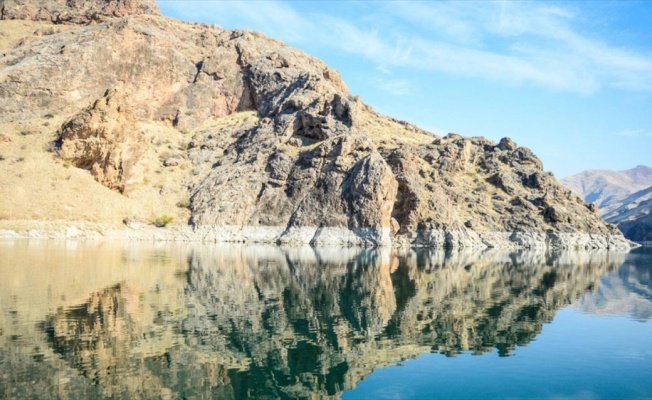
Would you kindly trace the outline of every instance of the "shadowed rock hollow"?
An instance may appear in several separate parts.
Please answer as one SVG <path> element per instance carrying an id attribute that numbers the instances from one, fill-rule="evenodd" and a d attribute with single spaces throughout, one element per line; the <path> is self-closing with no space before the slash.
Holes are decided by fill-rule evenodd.
<path id="1" fill-rule="evenodd" d="M 317 59 L 254 32 L 225 30 L 213 25 L 184 23 L 159 16 L 154 2 L 120 1 L 6 1 L 1 2 L 2 18 L 45 21 L 32 31 L 24 20 L 25 37 L 6 45 L 0 63 L 0 124 L 41 124 L 46 115 L 62 118 L 55 154 L 44 153 L 42 157 L 61 157 L 76 167 L 89 170 L 96 182 L 130 197 L 124 209 L 144 209 L 142 193 L 148 186 L 148 154 L 161 154 L 161 164 L 155 168 L 161 182 L 160 195 L 185 192 L 189 227 L 178 221 L 176 226 L 189 239 L 326 244 L 448 246 L 490 246 L 627 247 L 627 243 L 615 228 L 604 223 L 585 202 L 558 183 L 531 151 L 506 138 L 497 143 L 480 137 L 468 138 L 453 133 L 441 138 L 408 124 L 378 114 L 348 92 L 338 73 Z M 164 155 L 154 133 L 165 128 L 179 145 L 168 144 L 169 154 Z M 115 211 L 115 219 L 151 219 L 151 215 L 125 215 Z M 180 165 L 174 183 L 163 178 Z"/>

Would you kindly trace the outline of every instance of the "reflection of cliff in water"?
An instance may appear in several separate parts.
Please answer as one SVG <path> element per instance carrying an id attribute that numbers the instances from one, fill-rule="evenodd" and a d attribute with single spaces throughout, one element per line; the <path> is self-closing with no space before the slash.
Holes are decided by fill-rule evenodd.
<path id="1" fill-rule="evenodd" d="M 498 355 L 508 355 L 515 346 L 528 344 L 541 330 L 543 324 L 553 319 L 555 312 L 595 286 L 601 275 L 619 266 L 622 257 L 607 253 L 466 253 L 425 250 L 394 253 L 387 251 L 338 249 L 332 252 L 307 248 L 285 250 L 273 247 L 198 247 L 188 253 L 189 269 L 178 293 L 186 309 L 181 313 L 153 312 L 153 321 L 143 321 L 143 302 L 147 295 L 124 283 L 93 293 L 85 304 L 59 311 L 47 319 L 45 329 L 50 347 L 107 396 L 126 396 L 130 393 L 145 397 L 181 393 L 188 397 L 244 398 L 248 397 L 281 398 L 329 397 L 351 388 L 374 369 L 429 351 L 452 355 L 467 351 L 479 354 L 497 349 Z M 177 332 L 176 340 L 160 340 L 155 332 Z"/>
<path id="2" fill-rule="evenodd" d="M 597 290 L 587 293 L 576 303 L 576 307 L 580 310 L 596 314 L 609 314 L 629 315 L 639 320 L 652 320 L 652 264 L 641 262 L 642 254 L 652 254 L 652 249 L 639 249 L 628 255 L 622 267 L 602 278 Z"/>

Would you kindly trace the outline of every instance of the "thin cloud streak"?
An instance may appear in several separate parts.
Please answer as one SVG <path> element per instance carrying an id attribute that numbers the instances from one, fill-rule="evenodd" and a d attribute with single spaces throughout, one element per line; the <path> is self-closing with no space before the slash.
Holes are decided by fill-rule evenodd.
<path id="1" fill-rule="evenodd" d="M 620 131 L 616 133 L 617 136 L 633 138 L 637 138 L 652 137 L 652 131 L 647 130 L 643 129 L 626 129 Z"/>
<path id="2" fill-rule="evenodd" d="M 405 96 L 413 93 L 414 89 L 413 84 L 409 80 L 405 79 L 376 79 L 375 82 L 376 87 L 392 95 L 397 96 Z"/>
<path id="3" fill-rule="evenodd" d="M 387 20 L 374 27 L 374 18 L 365 18 L 365 22 L 355 25 L 341 17 L 324 14 L 300 14 L 294 5 L 277 1 L 247 2 L 166 1 L 164 6 L 183 18 L 196 17 L 198 13 L 205 20 L 214 15 L 215 22 L 230 21 L 248 26 L 295 45 L 316 45 L 350 53 L 381 65 L 386 69 L 394 67 L 405 67 L 501 82 L 511 85 L 534 85 L 548 89 L 590 95 L 605 87 L 631 91 L 652 91 L 652 57 L 605 43 L 579 33 L 576 27 L 578 17 L 573 10 L 539 3 L 491 2 L 404 2 L 387 4 L 394 18 L 389 29 Z"/>

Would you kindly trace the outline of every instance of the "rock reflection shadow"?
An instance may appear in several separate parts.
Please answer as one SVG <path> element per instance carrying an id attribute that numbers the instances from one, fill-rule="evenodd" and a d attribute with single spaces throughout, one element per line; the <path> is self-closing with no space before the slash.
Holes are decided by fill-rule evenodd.
<path id="1" fill-rule="evenodd" d="M 552 320 L 557 310 L 577 299 L 586 291 L 595 288 L 601 276 L 621 265 L 624 256 L 606 252 L 580 253 L 418 250 L 281 248 L 270 246 L 195 246 L 188 251 L 188 271 L 178 291 L 186 311 L 169 319 L 144 321 L 138 292 L 126 283 L 92 294 L 84 305 L 58 311 L 46 320 L 47 341 L 64 360 L 113 396 L 135 391 L 139 397 L 170 396 L 231 398 L 295 398 L 336 396 L 351 388 L 373 370 L 429 351 L 451 356 L 464 352 L 480 354 L 496 350 L 499 356 L 509 356 L 515 347 L 528 344 L 541 331 L 543 324 Z M 142 351 L 145 334 L 142 325 L 169 325 L 179 335 L 173 345 L 150 336 L 149 351 Z M 127 385 L 120 377 L 121 366 L 130 372 L 137 371 L 144 383 Z"/>

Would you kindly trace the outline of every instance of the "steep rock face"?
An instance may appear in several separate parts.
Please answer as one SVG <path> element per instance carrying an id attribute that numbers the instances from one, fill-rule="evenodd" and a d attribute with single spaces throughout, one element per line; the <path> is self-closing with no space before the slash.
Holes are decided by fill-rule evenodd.
<path id="1" fill-rule="evenodd" d="M 554 231 L 562 234 L 577 232 L 591 232 L 608 236 L 615 233 L 614 228 L 606 226 L 583 201 L 557 182 L 551 174 L 543 171 L 541 162 L 529 149 L 518 146 L 507 137 L 497 144 L 484 138 L 465 138 L 454 133 L 411 151 L 404 147 L 387 151 L 387 157 L 399 181 L 399 193 L 393 215 L 403 229 L 398 233 L 404 233 L 415 243 L 429 245 L 441 244 L 454 245 L 470 240 L 492 245 L 502 240 L 496 232 L 511 232 L 510 240 L 537 241 L 524 233 L 538 233 L 550 241 L 560 240 L 560 236 L 550 235 Z"/>
<path id="2" fill-rule="evenodd" d="M 19 19 L 23 20 L 46 21 L 57 23 L 86 24 L 109 18 L 138 14 L 147 14 L 160 15 L 156 0 L 38 0 L 0 0 L 0 20 Z"/>
<path id="3" fill-rule="evenodd" d="M 90 169 L 100 183 L 124 193 L 138 184 L 137 166 L 143 144 L 133 126 L 140 124 L 164 124 L 192 137 L 182 157 L 192 162 L 185 181 L 195 238 L 207 240 L 358 244 L 366 245 L 395 244 L 425 246 L 515 246 L 612 247 L 627 246 L 620 233 L 603 223 L 586 204 L 557 183 L 530 151 L 505 138 L 498 144 L 482 138 L 467 138 L 453 134 L 441 139 L 406 123 L 381 116 L 350 95 L 338 74 L 320 61 L 256 33 L 224 30 L 211 25 L 187 24 L 152 15 L 133 15 L 92 25 L 76 27 L 22 42 L 0 59 L 0 123 L 14 121 L 25 124 L 51 114 L 73 117 L 61 129 L 62 156 L 82 168 Z M 91 7 L 146 4 L 114 1 L 108 3 L 97 1 Z M 107 91 L 117 93 L 120 101 L 102 95 Z M 254 118 L 237 118 L 248 112 L 256 113 Z M 70 11 L 79 12 L 75 2 Z"/>
<path id="4" fill-rule="evenodd" d="M 142 180 L 142 176 L 137 173 L 137 163 L 145 150 L 146 143 L 141 133 L 136 129 L 133 117 L 128 110 L 123 110 L 120 104 L 120 100 L 114 91 L 109 91 L 92 105 L 63 124 L 61 132 L 61 147 L 60 154 L 64 159 L 72 161 L 75 166 L 88 170 L 99 183 L 125 194 L 130 187 Z"/>
<path id="5" fill-rule="evenodd" d="M 391 210 L 396 197 L 397 184 L 388 165 L 376 150 L 372 141 L 365 135 L 343 135 L 322 141 L 314 148 L 297 155 L 282 147 L 272 150 L 268 156 L 260 152 L 265 150 L 266 126 L 244 132 L 244 138 L 224 149 L 225 154 L 205 176 L 201 176 L 192 197 L 193 221 L 197 227 L 248 226 L 268 227 L 249 240 L 267 241 L 329 243 L 335 242 L 356 243 L 388 243 Z M 211 150 L 201 149 L 205 144 L 190 151 L 192 160 L 201 160 L 201 154 Z M 250 140 L 261 144 L 245 142 Z"/>

